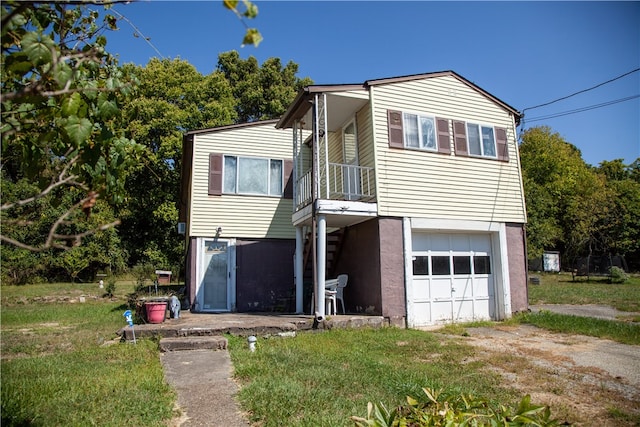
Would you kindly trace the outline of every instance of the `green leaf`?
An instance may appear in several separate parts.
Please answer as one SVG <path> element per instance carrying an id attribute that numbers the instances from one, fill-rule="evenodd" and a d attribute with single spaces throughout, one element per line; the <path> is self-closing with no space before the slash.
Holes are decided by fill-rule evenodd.
<path id="1" fill-rule="evenodd" d="M 84 102 L 80 93 L 73 93 L 72 95 L 64 99 L 61 106 L 61 110 L 62 114 L 66 117 L 77 116 L 81 106 Z"/>
<path id="2" fill-rule="evenodd" d="M 223 6 L 230 10 L 235 10 L 237 6 L 238 2 L 238 0 L 223 0 Z"/>
<path id="3" fill-rule="evenodd" d="M 255 47 L 259 47 L 258 46 L 263 39 L 261 35 L 258 30 L 254 28 L 249 28 L 251 29 L 247 29 L 247 31 L 244 37 L 243 41 L 243 45 L 250 44 L 254 45 Z"/>
<path id="4" fill-rule="evenodd" d="M 251 19 L 255 18 L 258 14 L 258 8 L 256 5 L 249 1 L 245 0 L 244 2 L 246 9 L 243 15 L 248 18 Z"/>
<path id="5" fill-rule="evenodd" d="M 67 119 L 64 128 L 68 136 L 73 143 L 78 147 L 84 143 L 88 139 L 91 134 L 92 129 L 93 125 L 88 119 L 84 118 L 79 118 L 76 116 L 72 116 Z"/>
<path id="6" fill-rule="evenodd" d="M 53 45 L 53 41 L 48 36 L 44 35 L 40 38 L 36 32 L 30 32 L 25 34 L 21 41 L 21 46 L 24 52 L 33 63 L 38 65 L 48 63 L 52 61 L 52 57 L 50 49 Z"/>
<path id="7" fill-rule="evenodd" d="M 116 115 L 120 111 L 115 101 L 109 99 L 109 95 L 103 92 L 98 95 L 98 107 L 99 113 L 103 118 L 108 119 Z"/>
<path id="8" fill-rule="evenodd" d="M 73 72 L 70 66 L 65 62 L 60 62 L 54 66 L 53 75 L 57 82 L 61 86 L 65 86 L 69 80 L 71 80 L 73 76 Z"/>

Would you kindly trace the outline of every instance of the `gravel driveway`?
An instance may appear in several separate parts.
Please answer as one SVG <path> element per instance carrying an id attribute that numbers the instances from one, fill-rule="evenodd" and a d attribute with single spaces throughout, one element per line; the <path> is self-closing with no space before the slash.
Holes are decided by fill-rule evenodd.
<path id="1" fill-rule="evenodd" d="M 490 327 L 466 328 L 469 336 L 460 338 L 465 342 L 479 348 L 476 358 L 484 361 L 514 388 L 523 394 L 530 394 L 534 403 L 551 405 L 555 418 L 584 426 L 640 426 L 640 346 L 622 344 L 608 340 L 585 336 L 550 332 L 530 325 Z M 619 315 L 630 315 L 604 306 L 545 306 L 531 306 L 532 312 L 542 309 L 560 313 L 612 319 Z"/>

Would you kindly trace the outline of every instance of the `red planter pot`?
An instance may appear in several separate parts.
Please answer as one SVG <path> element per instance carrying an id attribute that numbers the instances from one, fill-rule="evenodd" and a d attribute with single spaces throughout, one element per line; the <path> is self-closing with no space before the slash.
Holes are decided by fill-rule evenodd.
<path id="1" fill-rule="evenodd" d="M 164 320 L 166 315 L 167 303 L 165 302 L 146 302 L 145 305 L 147 320 L 150 323 L 155 323 L 153 324 L 162 323 Z"/>

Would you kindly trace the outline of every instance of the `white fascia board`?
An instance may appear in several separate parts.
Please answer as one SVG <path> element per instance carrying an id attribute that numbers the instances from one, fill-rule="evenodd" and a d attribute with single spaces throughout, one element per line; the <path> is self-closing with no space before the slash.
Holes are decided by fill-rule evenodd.
<path id="1" fill-rule="evenodd" d="M 377 203 L 370 203 L 354 201 L 329 200 L 323 199 L 319 199 L 316 203 L 316 212 L 319 213 L 335 215 L 340 214 L 344 215 L 373 216 L 377 216 Z"/>
<path id="2" fill-rule="evenodd" d="M 504 223 L 485 221 L 457 220 L 441 219 L 411 218 L 411 228 L 414 230 L 425 230 L 436 231 L 440 230 L 449 232 L 454 231 L 461 231 L 492 232 L 499 232 L 504 227 Z"/>

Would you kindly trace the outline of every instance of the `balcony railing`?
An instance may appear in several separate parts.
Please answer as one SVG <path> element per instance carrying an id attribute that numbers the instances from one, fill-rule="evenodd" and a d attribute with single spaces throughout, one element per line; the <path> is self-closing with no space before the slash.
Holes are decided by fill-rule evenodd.
<path id="1" fill-rule="evenodd" d="M 366 202 L 375 200 L 375 173 L 373 168 L 343 164 L 330 163 L 328 172 L 328 181 L 325 177 L 323 172 L 320 177 L 319 194 L 319 199 L 363 201 Z M 297 190 L 297 197 L 296 204 L 298 208 L 302 208 L 312 202 L 312 188 L 311 170 L 307 170 L 298 180 L 296 184 Z"/>

